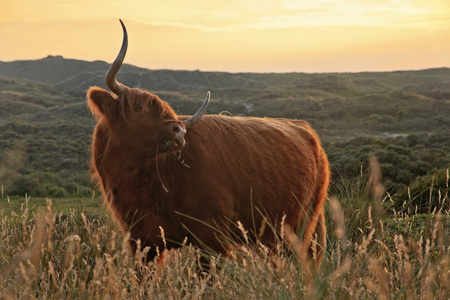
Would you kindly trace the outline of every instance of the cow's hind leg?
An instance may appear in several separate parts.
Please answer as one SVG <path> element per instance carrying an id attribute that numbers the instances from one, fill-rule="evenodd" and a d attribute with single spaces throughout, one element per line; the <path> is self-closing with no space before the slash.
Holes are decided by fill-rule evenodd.
<path id="1" fill-rule="evenodd" d="M 311 218 L 304 234 L 304 246 L 303 251 L 305 251 L 305 258 L 315 265 L 316 268 L 320 267 L 321 262 L 326 248 L 326 232 L 325 217 L 323 207 L 315 216 Z"/>
<path id="2" fill-rule="evenodd" d="M 326 232 L 325 216 L 323 208 L 319 214 L 318 219 L 318 220 L 315 233 L 316 233 L 315 242 L 310 246 L 315 248 L 310 250 L 312 250 L 312 255 L 315 256 L 315 261 L 316 267 L 319 267 L 323 258 L 326 248 L 326 236 L 327 230 Z"/>

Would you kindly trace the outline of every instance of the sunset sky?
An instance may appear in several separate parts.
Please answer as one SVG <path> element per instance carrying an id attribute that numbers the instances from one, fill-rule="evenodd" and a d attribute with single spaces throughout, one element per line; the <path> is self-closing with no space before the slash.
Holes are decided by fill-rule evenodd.
<path id="1" fill-rule="evenodd" d="M 171 0 L 155 1 L 133 0 L 124 1 L 108 0 L 39 0 L 3 0 L 0 9 L 0 61 L 6 61 L 43 58 L 48 55 L 59 55 L 74 59 L 113 61 L 121 45 L 122 32 L 118 19 L 122 19 L 127 27 L 129 35 L 129 48 L 125 62 L 150 69 L 177 69 L 210 71 L 253 72 L 346 72 L 422 69 L 436 67 L 450 67 L 450 0 L 339 0 Z"/>

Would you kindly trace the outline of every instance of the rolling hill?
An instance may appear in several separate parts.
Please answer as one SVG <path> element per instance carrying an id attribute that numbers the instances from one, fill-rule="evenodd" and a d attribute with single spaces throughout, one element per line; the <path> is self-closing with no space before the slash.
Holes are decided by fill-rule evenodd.
<path id="1" fill-rule="evenodd" d="M 212 101 L 208 109 L 209 114 L 225 112 L 235 115 L 266 117 L 281 117 L 303 119 L 311 123 L 321 136 L 331 161 L 336 179 L 340 176 L 347 178 L 359 173 L 361 166 L 367 166 L 367 157 L 373 153 L 380 159 L 387 184 L 393 188 L 410 184 L 416 179 L 450 167 L 450 69 L 446 68 L 413 71 L 311 74 L 301 73 L 240 73 L 158 70 L 150 70 L 124 64 L 118 76 L 119 81 L 131 87 L 139 87 L 153 92 L 169 103 L 178 114 L 191 114 L 196 111 L 208 90 L 212 92 Z M 40 60 L 0 62 L 0 185 L 4 186 L 6 192 L 14 194 L 33 193 L 37 195 L 60 195 L 80 193 L 89 193 L 92 187 L 89 181 L 88 168 L 90 136 L 95 123 L 86 106 L 85 93 L 89 87 L 95 85 L 105 88 L 104 76 L 109 66 L 106 62 L 96 61 L 90 62 L 64 58 L 60 56 L 49 56 Z"/>

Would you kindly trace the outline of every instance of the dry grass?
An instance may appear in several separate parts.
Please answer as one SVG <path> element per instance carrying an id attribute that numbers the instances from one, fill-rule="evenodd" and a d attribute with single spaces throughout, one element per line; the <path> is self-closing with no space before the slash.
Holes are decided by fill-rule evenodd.
<path id="1" fill-rule="evenodd" d="M 20 213 L 0 214 L 0 299 L 26 298 L 51 299 L 79 298 L 84 299 L 199 299 L 292 299 L 296 298 L 321 299 L 365 299 L 369 298 L 388 299 L 394 298 L 407 299 L 448 299 L 450 295 L 450 211 L 440 211 L 427 215 L 408 214 L 386 211 L 385 207 L 389 202 L 380 183 L 377 167 L 373 164 L 371 179 L 365 188 L 371 191 L 371 199 L 360 199 L 350 204 L 341 195 L 330 199 L 328 210 L 329 229 L 328 247 L 321 268 L 316 270 L 305 261 L 301 249 L 301 241 L 289 228 L 285 228 L 277 253 L 270 255 L 264 245 L 253 247 L 244 244 L 233 249 L 228 258 L 212 255 L 208 271 L 200 263 L 202 254 L 199 250 L 189 245 L 175 251 L 165 252 L 163 264 L 159 267 L 154 263 L 141 263 L 146 250 L 132 257 L 127 245 L 127 236 L 123 236 L 108 215 L 100 219 L 88 218 L 81 212 L 75 210 L 66 215 L 55 211 L 49 199 L 46 208 L 30 215 L 26 200 Z M 355 208 L 362 221 L 349 223 L 346 219 L 354 217 Z M 288 246 L 292 252 L 285 251 Z"/>

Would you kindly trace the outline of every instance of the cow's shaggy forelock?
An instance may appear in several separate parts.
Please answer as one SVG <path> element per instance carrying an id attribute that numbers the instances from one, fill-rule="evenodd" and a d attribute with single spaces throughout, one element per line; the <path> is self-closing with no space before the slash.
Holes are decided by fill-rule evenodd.
<path id="1" fill-rule="evenodd" d="M 134 109 L 138 105 L 142 105 L 142 110 L 144 114 L 150 112 L 158 116 L 158 120 L 177 120 L 177 115 L 169 105 L 157 96 L 145 91 L 135 88 L 127 88 L 127 92 L 119 97 L 118 101 L 119 101 L 121 107 L 120 111 L 124 118 L 127 119 L 126 112 Z"/>
<path id="2" fill-rule="evenodd" d="M 94 116 L 98 119 L 105 117 L 110 119 L 114 119 L 118 116 L 122 116 L 123 120 L 127 120 L 131 111 L 133 111 L 138 105 L 142 105 L 142 112 L 155 114 L 156 118 L 160 120 L 177 120 L 177 115 L 169 105 L 157 96 L 145 91 L 135 88 L 124 88 L 125 92 L 118 97 L 110 94 L 105 90 L 98 87 L 91 87 L 87 93 L 89 107 Z"/>

